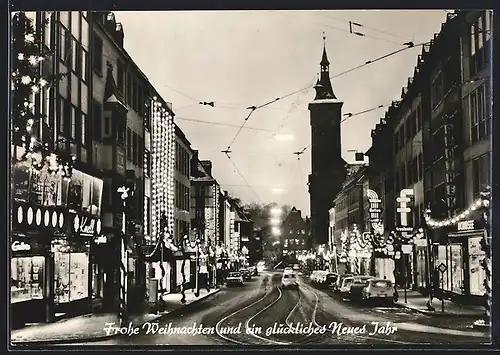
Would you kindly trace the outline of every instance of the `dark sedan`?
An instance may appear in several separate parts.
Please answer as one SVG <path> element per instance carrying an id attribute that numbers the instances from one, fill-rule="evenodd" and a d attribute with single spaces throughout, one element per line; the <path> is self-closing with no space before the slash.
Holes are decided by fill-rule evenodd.
<path id="1" fill-rule="evenodd" d="M 359 277 L 354 277 L 353 283 L 351 285 L 348 296 L 350 300 L 358 301 L 362 300 L 363 293 L 363 289 L 369 284 L 369 280 L 373 278 L 374 277 L 368 276 L 357 276 Z"/>

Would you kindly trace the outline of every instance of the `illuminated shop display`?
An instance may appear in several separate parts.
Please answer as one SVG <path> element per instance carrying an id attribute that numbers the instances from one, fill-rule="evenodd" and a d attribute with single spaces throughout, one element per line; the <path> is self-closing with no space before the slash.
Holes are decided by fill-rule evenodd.
<path id="1" fill-rule="evenodd" d="M 162 212 L 165 212 L 167 219 L 167 229 L 171 234 L 174 229 L 174 195 L 175 197 L 174 184 L 175 148 L 175 131 L 173 117 L 165 107 L 165 104 L 161 102 L 155 97 L 152 104 L 152 122 L 151 169 L 152 173 L 151 182 L 151 234 L 153 241 L 156 241 L 162 231 L 160 231 L 160 219 Z M 148 203 L 147 198 L 144 203 Z M 147 205 L 144 210 L 148 210 Z"/>

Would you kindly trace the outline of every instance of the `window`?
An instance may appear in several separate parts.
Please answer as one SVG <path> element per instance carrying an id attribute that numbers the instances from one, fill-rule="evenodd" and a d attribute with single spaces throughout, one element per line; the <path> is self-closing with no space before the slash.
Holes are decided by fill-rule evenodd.
<path id="1" fill-rule="evenodd" d="M 146 176 L 150 176 L 151 162 L 151 154 L 148 150 L 144 150 L 144 175 Z"/>
<path id="2" fill-rule="evenodd" d="M 127 131 L 127 144 L 127 159 L 128 161 L 132 161 L 132 132 L 130 128 L 128 128 Z"/>
<path id="3" fill-rule="evenodd" d="M 403 147 L 404 147 L 405 143 L 405 133 L 404 126 L 403 124 L 400 128 L 399 133 L 399 149 Z"/>
<path id="4" fill-rule="evenodd" d="M 474 143 L 483 139 L 489 136 L 490 131 L 489 126 L 489 116 L 486 111 L 486 107 L 485 86 L 483 85 L 470 94 L 470 107 L 471 129 L 471 143 Z"/>
<path id="5" fill-rule="evenodd" d="M 70 135 L 71 139 L 76 140 L 77 134 L 76 135 L 77 127 L 77 111 L 76 107 L 72 106 L 71 108 L 70 127 Z"/>
<path id="6" fill-rule="evenodd" d="M 126 98 L 126 101 L 127 105 L 131 107 L 132 105 L 132 100 L 133 84 L 132 77 L 131 73 L 128 73 L 127 78 Z"/>
<path id="7" fill-rule="evenodd" d="M 47 48 L 51 49 L 51 44 L 52 24 L 52 16 L 50 13 L 46 12 L 45 11 L 44 16 L 45 21 L 47 21 L 43 31 L 44 44 Z"/>
<path id="8" fill-rule="evenodd" d="M 88 52 L 83 49 L 81 49 L 81 74 L 80 74 L 83 81 L 87 81 L 89 73 L 88 72 Z"/>
<path id="9" fill-rule="evenodd" d="M 143 138 L 138 135 L 138 139 L 137 137 L 138 143 L 137 151 L 136 153 L 137 157 L 136 159 L 137 165 L 141 165 L 143 164 L 144 150 L 144 143 Z"/>
<path id="10" fill-rule="evenodd" d="M 80 47 L 79 45 L 75 38 L 73 36 L 71 44 L 72 55 L 71 53 L 72 70 L 80 77 L 81 75 L 81 66 L 82 68 L 81 61 Z"/>
<path id="11" fill-rule="evenodd" d="M 92 55 L 93 59 L 93 65 L 94 69 L 97 73 L 102 75 L 103 71 L 103 42 L 101 38 L 95 33 L 94 32 L 93 39 L 93 51 Z"/>
<path id="12" fill-rule="evenodd" d="M 71 14 L 71 31 L 74 37 L 75 36 L 78 40 L 80 36 L 80 16 L 79 12 L 75 11 L 72 11 Z"/>
<path id="13" fill-rule="evenodd" d="M 125 71 L 124 64 L 120 61 L 118 61 L 117 64 L 117 86 L 118 90 L 122 93 L 124 93 L 124 81 Z"/>
<path id="14" fill-rule="evenodd" d="M 134 132 L 132 132 L 132 144 L 133 142 L 132 151 L 132 162 L 135 164 L 139 163 L 137 161 L 138 142 L 138 137 L 136 133 Z"/>
<path id="15" fill-rule="evenodd" d="M 59 30 L 59 43 L 58 45 L 59 49 L 60 59 L 63 63 L 67 63 L 68 59 L 71 54 L 70 50 L 71 42 L 71 36 L 69 32 L 64 26 L 60 25 Z"/>
<path id="16" fill-rule="evenodd" d="M 53 242 L 52 246 L 54 250 L 54 290 L 55 294 L 54 301 L 56 305 L 82 299 L 88 297 L 89 266 L 89 254 L 88 247 L 82 246 L 72 245 L 62 240 L 58 245 Z"/>
<path id="17" fill-rule="evenodd" d="M 101 141 L 102 139 L 102 109 L 100 104 L 97 100 L 93 100 L 92 106 L 92 110 L 94 119 L 93 125 L 94 137 L 97 141 Z"/>
<path id="18" fill-rule="evenodd" d="M 11 260 L 11 303 L 15 303 L 35 299 L 44 299 L 43 291 L 44 287 L 45 257 L 41 256 L 37 256 L 17 257 L 13 256 Z"/>
<path id="19" fill-rule="evenodd" d="M 489 153 L 488 153 L 472 161 L 473 179 L 472 178 L 473 184 L 473 197 L 477 199 L 480 195 L 480 192 L 483 191 L 486 186 L 490 184 L 490 177 L 489 179 L 490 170 Z"/>
<path id="20" fill-rule="evenodd" d="M 470 29 L 470 39 L 469 43 L 470 47 L 470 76 L 472 77 L 476 75 L 487 65 L 490 60 L 491 33 L 492 29 L 491 24 L 491 11 L 487 10 L 481 14 L 476 23 L 473 24 Z"/>
<path id="21" fill-rule="evenodd" d="M 81 144 L 84 146 L 86 146 L 88 142 L 87 141 L 87 117 L 85 114 L 81 113 L 80 117 L 81 121 L 81 133 L 80 131 L 81 137 Z"/>
<path id="22" fill-rule="evenodd" d="M 422 128 L 422 112 L 421 107 L 419 104 L 416 109 L 416 132 L 419 132 Z"/>
<path id="23" fill-rule="evenodd" d="M 110 116 L 106 115 L 104 118 L 104 134 L 105 136 L 109 136 L 111 133 L 111 120 Z"/>
<path id="24" fill-rule="evenodd" d="M 395 135 L 394 136 L 394 147 L 395 151 L 398 151 L 399 149 L 399 131 L 396 131 Z"/>
<path id="25" fill-rule="evenodd" d="M 443 82 L 443 73 L 441 70 L 431 84 L 431 105 L 432 109 L 436 108 L 436 106 L 440 103 L 443 98 L 444 93 Z"/>

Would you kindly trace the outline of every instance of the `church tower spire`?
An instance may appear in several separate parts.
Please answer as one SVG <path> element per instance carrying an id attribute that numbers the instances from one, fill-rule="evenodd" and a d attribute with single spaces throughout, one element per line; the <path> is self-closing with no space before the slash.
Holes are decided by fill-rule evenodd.
<path id="1" fill-rule="evenodd" d="M 321 69 L 319 81 L 315 84 L 316 95 L 315 100 L 328 99 L 337 99 L 333 91 L 329 75 L 329 66 L 330 62 L 329 62 L 326 50 L 326 38 L 323 33 L 324 47 L 322 57 L 320 64 Z"/>

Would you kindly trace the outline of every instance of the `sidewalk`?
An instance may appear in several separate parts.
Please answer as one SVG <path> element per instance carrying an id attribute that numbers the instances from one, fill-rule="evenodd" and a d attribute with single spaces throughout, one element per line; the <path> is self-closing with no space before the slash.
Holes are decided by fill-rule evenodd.
<path id="1" fill-rule="evenodd" d="M 14 345 L 32 345 L 72 343 L 99 341 L 111 338 L 119 335 L 107 335 L 104 329 L 106 323 L 114 323 L 119 326 L 118 314 L 102 313 L 104 314 L 89 314 L 61 320 L 53 323 L 45 324 L 39 324 L 11 331 L 11 343 Z M 192 303 L 199 301 L 220 291 L 222 289 L 213 289 L 209 292 L 203 289 L 198 297 L 190 290 L 186 290 L 186 304 L 181 303 L 182 294 L 168 294 L 163 297 L 167 310 L 158 314 L 144 314 L 133 316 L 130 321 L 134 326 L 140 326 L 145 323 L 155 321 Z"/>
<path id="2" fill-rule="evenodd" d="M 397 304 L 399 306 L 408 308 L 427 315 L 437 316 L 468 317 L 476 317 L 480 318 L 484 315 L 485 311 L 484 307 L 475 305 L 464 305 L 456 303 L 450 300 L 444 300 L 444 312 L 442 312 L 442 303 L 441 299 L 433 298 L 432 305 L 436 311 L 432 311 L 427 308 L 428 295 L 427 297 L 418 292 L 413 290 L 407 290 L 407 301 L 405 304 L 404 290 L 398 289 L 399 298 Z"/>

